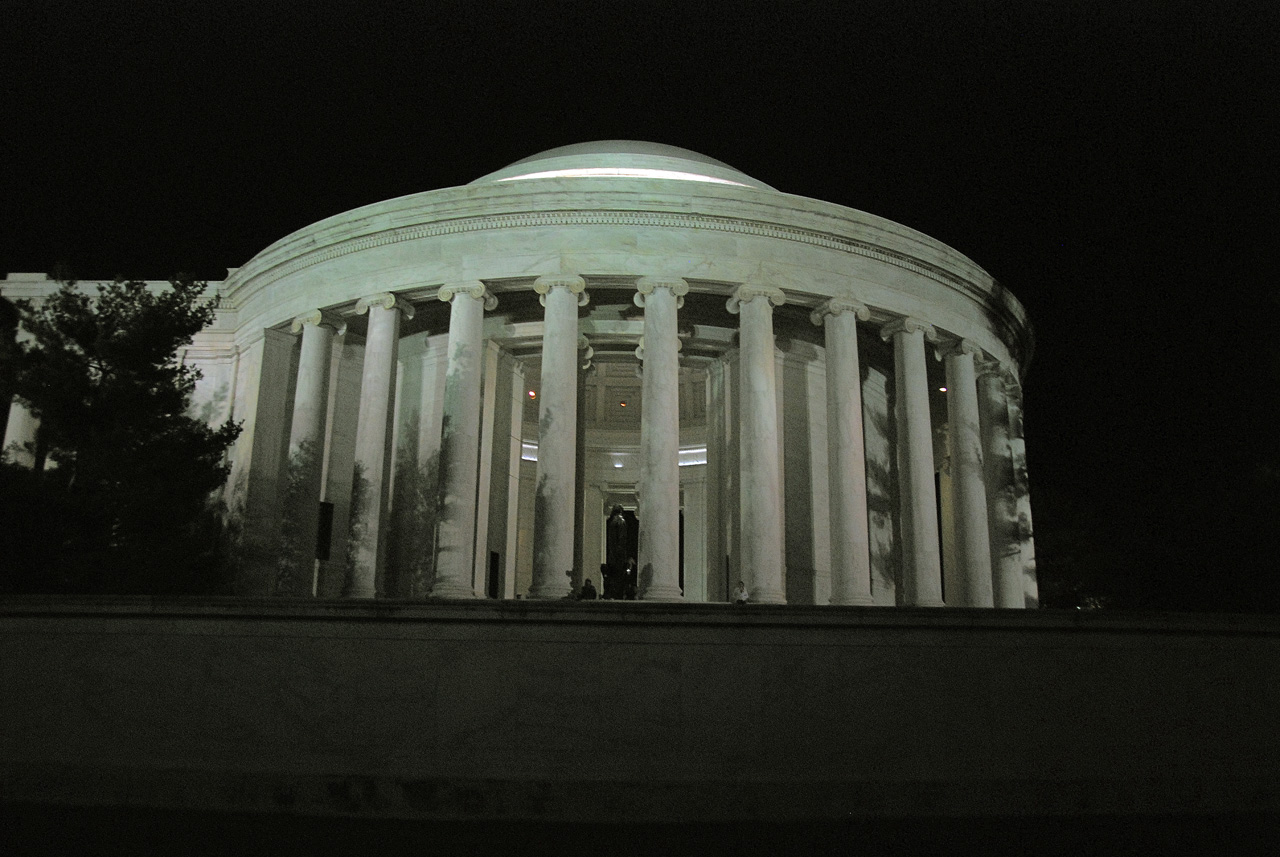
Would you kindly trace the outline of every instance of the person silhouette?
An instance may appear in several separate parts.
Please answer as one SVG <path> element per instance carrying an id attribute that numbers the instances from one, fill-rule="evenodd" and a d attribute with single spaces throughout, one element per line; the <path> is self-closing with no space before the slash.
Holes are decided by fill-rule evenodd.
<path id="1" fill-rule="evenodd" d="M 625 597 L 626 560 L 628 528 L 622 505 L 614 505 L 611 509 L 606 526 L 606 560 L 604 572 L 604 597 L 608 599 L 621 599 Z"/>

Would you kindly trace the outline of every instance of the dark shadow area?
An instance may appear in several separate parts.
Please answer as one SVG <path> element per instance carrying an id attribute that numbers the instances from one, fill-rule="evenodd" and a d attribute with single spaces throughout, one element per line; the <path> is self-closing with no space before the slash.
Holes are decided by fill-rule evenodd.
<path id="1" fill-rule="evenodd" d="M 411 821 L 407 820 L 103 808 L 74 808 L 8 804 L 0 807 L 0 850 L 13 855 L 193 855 L 346 855 L 376 851 L 382 854 L 658 855 L 847 854 L 1122 855 L 1268 854 L 1280 830 L 1280 817 L 1269 815 L 1023 817 L 941 818 L 768 823 L 755 821 L 659 824 L 570 823 L 538 821 Z"/>

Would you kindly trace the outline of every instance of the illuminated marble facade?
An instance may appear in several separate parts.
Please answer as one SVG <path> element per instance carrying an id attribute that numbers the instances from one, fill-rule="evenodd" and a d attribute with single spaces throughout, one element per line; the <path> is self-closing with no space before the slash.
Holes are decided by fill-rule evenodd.
<path id="1" fill-rule="evenodd" d="M 282 238 L 214 285 L 223 298 L 217 320 L 183 356 L 204 372 L 193 407 L 206 419 L 244 421 L 225 495 L 237 542 L 238 588 L 244 593 L 396 598 L 563 597 L 590 575 L 599 590 L 607 511 L 616 504 L 638 513 L 641 599 L 725 602 L 739 579 L 759 602 L 1023 607 L 1037 604 L 1019 383 L 1033 348 L 1030 326 L 1018 301 L 967 257 L 907 227 L 836 204 L 788 195 L 703 155 L 657 144 L 611 140 L 550 150 L 459 187 L 414 194 L 339 214 Z M 0 284 L 6 298 L 37 297 L 54 286 L 41 275 L 13 274 Z M 8 419 L 5 446 L 24 440 L 32 424 L 16 403 Z"/>

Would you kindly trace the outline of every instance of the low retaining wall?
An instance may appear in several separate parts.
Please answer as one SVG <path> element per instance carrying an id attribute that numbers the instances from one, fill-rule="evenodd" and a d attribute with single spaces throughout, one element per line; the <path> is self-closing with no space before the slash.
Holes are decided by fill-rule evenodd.
<path id="1" fill-rule="evenodd" d="M 0 601 L 0 799 L 11 804 L 148 807 L 443 820 L 485 819 L 560 822 L 824 821 L 875 818 L 1280 812 L 1280 620 L 1268 617 L 615 603 L 478 602 L 457 604 L 219 599 L 173 600 L 8 598 Z"/>

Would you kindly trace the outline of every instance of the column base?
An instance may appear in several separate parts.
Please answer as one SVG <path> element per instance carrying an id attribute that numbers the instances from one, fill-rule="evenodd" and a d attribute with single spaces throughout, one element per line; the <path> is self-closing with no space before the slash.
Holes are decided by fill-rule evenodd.
<path id="1" fill-rule="evenodd" d="M 785 594 L 782 590 L 776 589 L 752 588 L 749 593 L 749 603 L 764 603 L 785 604 L 787 603 Z"/>
<path id="2" fill-rule="evenodd" d="M 903 604 L 904 606 L 911 607 L 944 607 L 948 606 L 945 602 L 938 600 L 931 600 L 929 601 L 921 601 L 913 603 L 908 602 Z"/>
<path id="3" fill-rule="evenodd" d="M 560 586 L 541 586 L 535 585 L 531 587 L 526 597 L 528 600 L 552 600 L 563 599 L 567 597 L 571 594 L 571 590 L 567 584 Z"/>
<path id="4" fill-rule="evenodd" d="M 481 597 L 474 590 L 466 586 L 449 582 L 435 584 L 429 592 L 429 598 L 452 599 L 458 600 L 463 599 L 475 600 Z"/>
<path id="5" fill-rule="evenodd" d="M 682 591 L 678 587 L 672 586 L 651 586 L 638 596 L 639 600 L 650 601 L 673 602 L 682 602 L 684 599 Z"/>
<path id="6" fill-rule="evenodd" d="M 372 588 L 354 587 L 346 590 L 343 594 L 342 598 L 353 599 L 372 599 L 376 598 L 376 591 Z"/>

